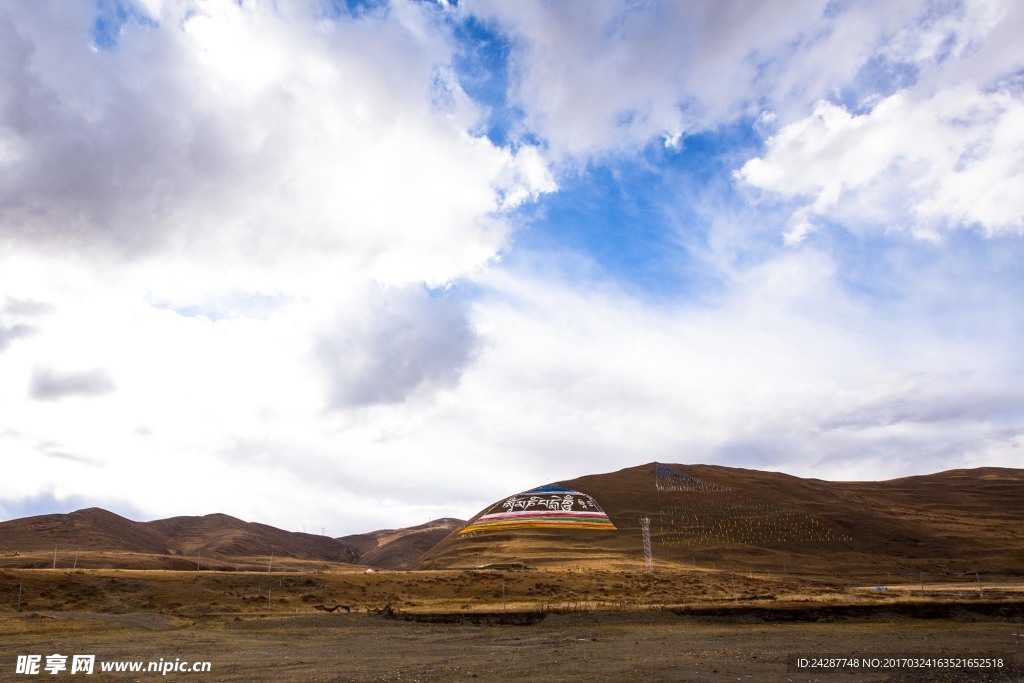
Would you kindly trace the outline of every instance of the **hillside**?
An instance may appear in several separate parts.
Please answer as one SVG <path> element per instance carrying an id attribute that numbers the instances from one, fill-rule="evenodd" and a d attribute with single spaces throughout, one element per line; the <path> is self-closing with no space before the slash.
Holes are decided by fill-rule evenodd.
<path id="1" fill-rule="evenodd" d="M 339 538 L 339 540 L 357 549 L 360 564 L 391 569 L 405 569 L 411 567 L 423 554 L 449 535 L 453 529 L 457 529 L 465 522 L 452 518 L 444 518 L 424 524 L 405 528 L 383 530 Z"/>
<path id="2" fill-rule="evenodd" d="M 953 576 L 995 575 L 1024 576 L 1024 470 L 999 468 L 960 470 L 880 482 L 829 482 L 768 472 L 703 465 L 668 465 L 653 463 L 608 474 L 585 476 L 555 484 L 592 497 L 614 523 L 614 532 L 542 527 L 452 534 L 426 554 L 416 566 L 423 568 L 465 567 L 494 563 L 521 562 L 536 566 L 566 566 L 637 567 L 644 563 L 641 518 L 648 517 L 654 560 L 665 565 L 862 577 L 915 576 L 920 572 Z M 469 524 L 501 506 L 501 500 L 473 517 Z"/>
<path id="3" fill-rule="evenodd" d="M 199 517 L 177 517 L 145 523 L 171 541 L 175 550 L 187 555 L 201 554 L 231 557 L 247 557 L 274 554 L 275 556 L 354 563 L 358 561 L 358 553 L 345 543 L 326 536 L 286 531 L 262 524 L 242 521 L 224 514 L 212 514 Z"/>
<path id="4" fill-rule="evenodd" d="M 53 548 L 75 557 L 62 560 L 64 566 L 99 567 L 250 569 L 292 562 L 314 570 L 344 563 L 391 569 L 440 569 L 511 563 L 542 567 L 640 568 L 644 563 L 641 518 L 648 518 L 654 563 L 664 567 L 722 569 L 887 582 L 916 580 L 921 576 L 965 578 L 1024 576 L 1024 470 L 1001 468 L 959 470 L 879 482 L 830 482 L 775 473 L 706 465 L 671 465 L 652 463 L 607 474 L 590 475 L 555 483 L 495 502 L 465 524 L 455 518 L 337 538 L 286 531 L 220 514 L 136 522 L 98 508 L 0 522 L 0 567 L 51 567 Z"/>
<path id="5" fill-rule="evenodd" d="M 271 555 L 278 564 L 289 559 L 294 560 L 368 565 L 383 568 L 404 568 L 461 524 L 461 520 L 445 519 L 405 529 L 391 529 L 338 539 L 318 535 L 287 531 L 263 524 L 248 522 L 223 514 L 176 517 L 148 522 L 136 522 L 99 508 L 90 508 L 66 514 L 51 514 L 0 522 L 0 566 L 50 566 L 48 556 L 55 549 L 76 555 L 75 566 L 126 566 L 174 569 L 194 569 L 198 563 L 209 568 L 244 568 L 256 563 L 266 567 Z"/>
<path id="6" fill-rule="evenodd" d="M 114 551 L 165 554 L 173 553 L 169 540 L 155 529 L 99 508 L 89 508 L 66 514 L 48 514 L 0 522 L 0 553 L 51 550 L 56 546 L 73 547 L 83 550 L 100 549 Z"/>

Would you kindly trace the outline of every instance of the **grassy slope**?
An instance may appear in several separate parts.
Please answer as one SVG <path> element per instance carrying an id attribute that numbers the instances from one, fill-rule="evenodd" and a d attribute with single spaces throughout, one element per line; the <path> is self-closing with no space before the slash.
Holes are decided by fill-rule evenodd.
<path id="1" fill-rule="evenodd" d="M 701 465 L 675 465 L 671 468 L 709 491 L 657 490 L 654 463 L 609 474 L 587 476 L 558 483 L 594 496 L 615 524 L 617 532 L 534 530 L 478 534 L 468 538 L 452 535 L 429 552 L 418 565 L 427 568 L 471 566 L 487 563 L 520 561 L 535 565 L 639 566 L 643 557 L 640 517 L 650 517 L 654 557 L 661 564 L 830 576 L 836 574 L 868 580 L 909 579 L 920 572 L 967 577 L 978 571 L 987 576 L 1024 576 L 1024 470 L 990 468 L 955 471 L 883 482 L 834 483 L 776 473 Z M 710 527 L 707 537 L 696 537 L 690 513 Z"/>

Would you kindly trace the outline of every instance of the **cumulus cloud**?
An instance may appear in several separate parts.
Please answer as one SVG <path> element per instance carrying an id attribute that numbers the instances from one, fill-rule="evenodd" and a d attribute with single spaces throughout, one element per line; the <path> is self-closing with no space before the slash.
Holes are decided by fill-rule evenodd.
<path id="1" fill-rule="evenodd" d="M 809 114 L 778 123 L 762 155 L 746 162 L 734 175 L 741 183 L 766 191 L 766 197 L 787 200 L 791 214 L 784 238 L 793 245 L 829 221 L 849 228 L 905 232 L 933 241 L 952 228 L 974 228 L 989 236 L 1024 233 L 1024 95 L 1019 76 L 1024 64 L 1024 51 L 1016 37 L 1024 25 L 1024 13 L 1018 3 L 980 0 L 930 11 L 885 38 L 873 74 L 897 67 L 905 73 L 887 91 L 876 83 L 861 92 L 862 97 L 843 102 L 831 98 L 818 100 Z"/>
<path id="2" fill-rule="evenodd" d="M 478 348 L 466 301 L 421 290 L 424 283 L 441 287 L 498 260 L 507 248 L 516 210 L 557 187 L 542 147 L 522 142 L 502 147 L 478 133 L 482 110 L 463 93 L 451 61 L 457 49 L 444 8 L 400 0 L 363 12 L 338 12 L 320 3 L 124 2 L 122 16 L 96 17 L 108 7 L 40 2 L 0 12 L 0 292 L 21 302 L 0 311 L 5 381 L 0 384 L 0 408 L 28 437 L 4 447 L 19 464 L 19 478 L 45 488 L 63 480 L 37 441 L 59 425 L 60 453 L 94 459 L 96 467 L 65 459 L 80 487 L 115 498 L 139 452 L 162 480 L 187 485 L 180 471 L 204 470 L 224 481 L 239 463 L 216 464 L 227 443 L 300 443 L 245 473 L 248 486 L 227 492 L 201 486 L 193 501 L 153 496 L 145 505 L 164 514 L 215 512 L 228 507 L 258 519 L 263 505 L 245 508 L 252 486 L 268 489 L 284 481 L 300 490 L 311 487 L 306 460 L 322 453 L 320 474 L 332 481 L 359 472 L 361 444 L 410 421 L 406 414 L 339 440 L 335 431 L 354 408 L 383 409 L 454 387 Z M 356 512 L 325 495 L 312 518 Z M 51 316 L 36 321 L 30 301 L 49 301 Z M 12 481 L 0 484 L 0 497 L 26 496 Z M 294 508 L 294 497 L 282 491 L 276 509 Z M 114 413 L 118 428 L 97 430 Z M 103 401 L 71 400 L 102 395 Z"/>
<path id="3" fill-rule="evenodd" d="M 153 7 L 136 7 L 111 47 L 94 45 L 92 5 L 68 9 L 43 2 L 4 13 L 0 26 L 4 76 L 0 84 L 0 228 L 8 237 L 58 248 L 103 249 L 135 258 L 152 252 L 184 254 L 191 262 L 213 264 L 225 278 L 233 266 L 301 262 L 309 269 L 324 252 L 382 281 L 442 283 L 490 261 L 505 245 L 509 229 L 501 212 L 554 187 L 533 148 L 502 149 L 471 133 L 479 114 L 448 68 L 453 49 L 439 9 L 400 1 L 384 11 L 325 19 L 318 4 L 206 3 L 166 2 Z M 449 94 L 443 107 L 436 106 L 438 88 Z"/>
<path id="4" fill-rule="evenodd" d="M 679 147 L 683 134 L 715 127 L 768 106 L 784 111 L 801 111 L 803 106 L 853 83 L 884 42 L 928 10 L 927 2 L 857 3 L 841 7 L 823 0 L 805 0 L 770 6 L 743 2 L 551 3 L 532 1 L 511 3 L 482 1 L 469 5 L 467 11 L 507 32 L 516 48 L 511 57 L 513 101 L 524 110 L 528 128 L 546 139 L 556 152 L 581 156 L 633 149 L 660 138 L 670 147 Z M 918 32 L 905 32 L 899 35 L 905 53 Z M 892 60 L 907 57 L 893 51 Z"/>
<path id="5" fill-rule="evenodd" d="M 97 23 L 96 5 L 38 1 L 0 9 L 0 294 L 0 412 L 18 431 L 0 431 L 15 476 L 0 479 L 0 500 L 34 510 L 82 495 L 154 516 L 225 512 L 290 528 L 323 525 L 343 533 L 473 513 L 492 499 L 542 482 L 658 460 L 764 467 L 820 477 L 876 478 L 972 464 L 1009 464 L 1021 439 L 1019 231 L 1016 169 L 1020 148 L 1019 12 L 1012 3 L 691 3 L 382 3 L 349 15 L 319 3 L 145 1 Z M 616 180 L 616 201 L 635 198 L 616 160 L 639 149 L 659 183 L 656 228 L 687 230 L 688 276 L 715 281 L 714 293 L 694 285 L 685 301 L 628 295 L 594 269 L 557 278 L 512 249 L 512 232 L 536 215 L 527 205 L 558 189 L 560 163 L 584 160 Z M 462 87 L 460 22 L 474 17 L 499 34 L 511 77 L 507 101 L 475 103 Z M 853 239 L 851 258 L 822 239 L 789 250 L 777 243 L 777 211 L 795 215 L 790 240 L 826 221 L 842 221 L 855 237 L 883 223 L 926 234 L 969 225 L 933 253 L 898 233 L 878 252 Z M 677 193 L 669 166 L 685 165 L 692 132 L 757 118 L 765 148 L 749 136 L 704 153 L 714 169 L 738 169 L 749 205 L 737 200 L 729 173 Z M 602 243 L 602 249 L 635 248 L 629 224 Z M 507 135 L 481 136 L 487 121 L 514 121 Z M 139 460 L 159 487 L 138 487 Z M 592 185 L 565 203 L 589 201 Z M 509 104 L 490 119 L 482 107 Z"/>
<path id="6" fill-rule="evenodd" d="M 786 126 L 768 141 L 765 156 L 748 161 L 735 175 L 744 182 L 797 203 L 786 236 L 788 243 L 800 242 L 822 219 L 832 219 L 845 225 L 909 231 L 926 237 L 951 228 L 978 227 L 987 234 L 1024 234 L 1024 103 L 1019 94 L 1002 89 L 987 93 L 971 87 L 947 89 L 922 99 L 903 91 L 882 100 L 863 114 L 852 113 L 842 106 L 820 101 L 810 117 Z"/>
<path id="7" fill-rule="evenodd" d="M 57 401 L 67 397 L 76 396 L 98 396 L 114 392 L 117 386 L 108 372 L 100 367 L 89 371 L 73 372 L 56 371 L 48 368 L 37 368 L 32 375 L 29 391 L 29 395 L 35 400 L 48 401 Z"/>
<path id="8" fill-rule="evenodd" d="M 570 454 L 583 451 L 594 469 L 643 460 L 703 462 L 780 470 L 804 476 L 847 479 L 878 478 L 958 466 L 968 455 L 986 450 L 989 440 L 1024 423 L 1024 403 L 1017 385 L 1021 370 L 1005 337 L 989 330 L 1014 328 L 1022 322 L 1010 298 L 989 301 L 989 309 L 971 312 L 976 303 L 954 295 L 957 283 L 944 280 L 905 290 L 907 308 L 887 311 L 845 290 L 835 263 L 827 255 L 806 250 L 750 270 L 712 310 L 684 304 L 667 308 L 642 303 L 611 290 L 585 295 L 554 283 L 540 284 L 519 279 L 491 282 L 503 295 L 481 310 L 486 352 L 463 380 L 464 411 L 484 400 L 484 395 L 501 396 L 496 429 L 503 444 L 508 444 L 538 469 L 550 466 L 567 475 L 581 467 Z M 949 321 L 936 320 L 924 312 L 941 302 L 948 307 Z M 460 423 L 476 426 L 478 418 L 461 415 Z"/>
<path id="9" fill-rule="evenodd" d="M 330 400 L 333 407 L 345 407 L 400 402 L 415 392 L 454 386 L 469 363 L 474 359 L 478 341 L 464 308 L 451 297 L 443 295 L 432 297 L 423 289 L 377 289 L 370 294 L 370 303 L 353 317 L 341 317 L 330 332 L 323 336 L 318 347 L 318 356 L 330 379 Z"/>

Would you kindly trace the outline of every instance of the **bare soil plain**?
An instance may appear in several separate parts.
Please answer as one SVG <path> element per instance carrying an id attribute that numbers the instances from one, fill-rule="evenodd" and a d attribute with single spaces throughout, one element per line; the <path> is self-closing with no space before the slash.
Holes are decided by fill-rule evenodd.
<path id="1" fill-rule="evenodd" d="M 10 615 L 0 617 L 0 656 L 5 680 L 12 680 L 16 655 L 30 653 L 96 654 L 97 661 L 157 660 L 210 661 L 209 674 L 95 674 L 87 679 L 103 681 L 177 680 L 309 682 L 478 680 L 483 681 L 737 681 L 1020 681 L 1021 667 L 1008 665 L 999 671 L 791 672 L 786 661 L 794 654 L 811 654 L 931 656 L 953 654 L 1002 657 L 1020 650 L 1021 624 L 1008 622 L 934 622 L 897 619 L 882 622 L 794 623 L 783 624 L 721 623 L 683 619 L 669 612 L 552 614 L 530 626 L 491 624 L 428 624 L 361 614 L 241 617 L 216 616 L 187 621 L 143 615 L 120 615 L 109 618 L 48 618 Z"/>
<path id="2" fill-rule="evenodd" d="M 371 574 L 342 565 L 331 571 L 295 569 L 281 572 L 33 569 L 0 570 L 0 680 L 32 680 L 15 674 L 18 655 L 94 654 L 97 661 L 210 661 L 209 673 L 104 673 L 99 671 L 81 680 L 310 681 L 586 680 L 621 681 L 1024 681 L 1024 585 L 1012 580 L 981 586 L 938 583 L 887 587 L 885 592 L 813 579 L 692 569 L 499 571 L 480 570 L 380 571 Z M 951 656 L 1003 658 L 1003 667 L 989 670 L 797 671 L 789 665 L 794 656 Z M 349 606 L 329 614 L 315 607 Z"/>

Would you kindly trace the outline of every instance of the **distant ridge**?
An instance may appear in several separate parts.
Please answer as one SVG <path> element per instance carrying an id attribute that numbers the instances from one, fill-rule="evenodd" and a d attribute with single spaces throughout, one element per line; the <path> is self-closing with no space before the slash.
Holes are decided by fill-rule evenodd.
<path id="1" fill-rule="evenodd" d="M 379 567 L 393 569 L 409 569 L 421 556 L 435 545 L 464 524 L 463 520 L 452 518 L 442 518 L 424 524 L 405 528 L 384 530 L 343 537 L 338 539 L 357 549 L 359 553 L 359 563 Z"/>
<path id="2" fill-rule="evenodd" d="M 148 522 L 136 522 L 99 508 L 88 508 L 70 513 L 42 515 L 0 522 L 0 566 L 18 566 L 16 553 L 49 552 L 56 547 L 62 550 L 143 554 L 164 557 L 159 566 L 171 569 L 194 568 L 205 560 L 216 568 L 231 566 L 231 558 L 273 557 L 367 565 L 383 568 L 404 568 L 449 532 L 447 527 L 458 528 L 462 520 L 446 519 L 407 529 L 381 531 L 345 538 L 331 538 L 326 536 L 282 530 L 268 525 L 243 521 L 225 514 L 175 517 Z"/>

